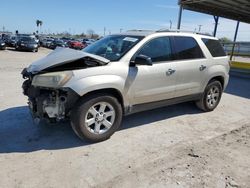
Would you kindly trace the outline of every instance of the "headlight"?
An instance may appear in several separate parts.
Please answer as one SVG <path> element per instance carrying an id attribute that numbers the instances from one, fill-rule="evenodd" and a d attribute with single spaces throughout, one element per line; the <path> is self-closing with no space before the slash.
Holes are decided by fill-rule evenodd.
<path id="1" fill-rule="evenodd" d="M 39 75 L 37 75 L 33 78 L 32 85 L 36 86 L 47 87 L 57 88 L 62 86 L 71 79 L 73 75 L 72 71 L 66 71 L 62 72 L 59 72 L 47 73 Z"/>
<path id="2" fill-rule="evenodd" d="M 2 43 L 0 44 L 4 46 L 5 44 L 6 43 Z"/>

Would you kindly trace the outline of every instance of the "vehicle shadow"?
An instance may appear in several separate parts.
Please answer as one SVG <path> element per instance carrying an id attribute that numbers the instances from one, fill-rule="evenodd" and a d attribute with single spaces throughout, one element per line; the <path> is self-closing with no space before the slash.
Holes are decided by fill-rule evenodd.
<path id="1" fill-rule="evenodd" d="M 27 106 L 21 106 L 7 109 L 0 112 L 0 153 L 25 152 L 31 152 L 41 150 L 51 150 L 64 149 L 76 147 L 85 146 L 91 144 L 85 141 L 81 141 L 75 134 L 71 128 L 70 123 L 68 122 L 52 124 L 48 124 L 44 123 L 40 124 L 35 124 L 32 119 Z M 138 126 L 143 126 L 153 122 L 164 120 L 172 117 L 179 116 L 184 114 L 197 113 L 202 113 L 191 103 L 183 103 L 185 104 L 176 105 L 153 110 L 139 113 L 131 115 L 125 117 L 120 130 L 132 128 Z"/>
<path id="2" fill-rule="evenodd" d="M 234 75 L 230 75 L 230 79 L 227 87 L 225 92 L 229 94 L 235 95 L 241 97 L 250 99 L 250 77 L 243 77 Z"/>
<path id="3" fill-rule="evenodd" d="M 59 149 L 75 147 L 88 144 L 81 141 L 75 135 L 72 130 L 68 123 L 48 124 L 45 123 L 37 124 L 34 123 L 27 106 L 21 106 L 7 109 L 0 112 L 0 153 L 21 152 L 30 152 L 45 149 L 49 150 L 54 149 Z"/>

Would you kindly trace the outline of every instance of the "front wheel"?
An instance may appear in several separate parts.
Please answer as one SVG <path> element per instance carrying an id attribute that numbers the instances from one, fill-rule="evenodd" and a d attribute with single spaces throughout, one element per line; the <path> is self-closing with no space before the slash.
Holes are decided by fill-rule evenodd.
<path id="1" fill-rule="evenodd" d="M 122 119 L 122 109 L 121 105 L 118 100 L 114 97 L 110 95 L 99 94 L 97 95 L 93 95 L 85 98 L 81 100 L 77 106 L 72 110 L 71 115 L 71 124 L 74 131 L 81 139 L 86 139 L 93 142 L 98 142 L 103 141 L 109 138 L 119 127 L 121 123 Z"/>
<path id="2" fill-rule="evenodd" d="M 206 87 L 201 99 L 198 101 L 196 101 L 196 103 L 197 107 L 206 112 L 213 111 L 218 105 L 220 101 L 222 93 L 222 86 L 220 82 L 216 80 L 212 80 Z"/>
<path id="3" fill-rule="evenodd" d="M 38 52 L 38 49 L 37 48 L 35 49 L 33 49 L 32 52 L 35 52 L 33 53 Z"/>

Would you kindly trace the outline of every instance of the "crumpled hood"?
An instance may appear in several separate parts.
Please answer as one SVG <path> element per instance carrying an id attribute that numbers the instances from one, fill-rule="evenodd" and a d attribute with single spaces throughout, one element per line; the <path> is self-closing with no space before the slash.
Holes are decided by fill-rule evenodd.
<path id="1" fill-rule="evenodd" d="M 81 51 L 76 50 L 67 48 L 61 48 L 59 47 L 45 57 L 32 63 L 27 69 L 28 72 L 33 73 L 37 73 L 45 69 L 61 65 L 72 62 L 79 59 L 84 58 L 91 58 L 96 60 L 104 64 L 107 64 L 111 61 L 107 59 L 100 56 L 88 53 Z"/>

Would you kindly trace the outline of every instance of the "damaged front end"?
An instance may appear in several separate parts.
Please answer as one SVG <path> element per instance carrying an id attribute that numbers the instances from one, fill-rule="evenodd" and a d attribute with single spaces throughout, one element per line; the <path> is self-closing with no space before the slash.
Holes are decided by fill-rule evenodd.
<path id="1" fill-rule="evenodd" d="M 104 58 L 95 56 L 94 55 L 70 49 L 59 48 L 55 50 L 50 54 L 44 58 L 33 63 L 29 67 L 24 69 L 21 74 L 25 80 L 22 86 L 24 95 L 28 96 L 28 104 L 30 108 L 33 118 L 38 119 L 46 119 L 52 122 L 63 120 L 68 118 L 71 110 L 74 106 L 80 97 L 77 93 L 70 88 L 66 87 L 62 87 L 73 77 L 73 70 L 89 68 L 90 67 L 106 65 L 109 61 Z"/>
<path id="2" fill-rule="evenodd" d="M 28 96 L 28 104 L 31 112 L 34 119 L 46 119 L 52 122 L 63 120 L 68 118 L 69 116 L 70 111 L 73 107 L 76 102 L 80 97 L 79 95 L 69 88 L 49 88 L 37 86 L 32 86 L 32 81 L 34 76 L 27 73 L 25 68 L 23 72 L 22 71 L 23 76 L 26 80 L 24 81 L 22 86 L 24 95 Z"/>

